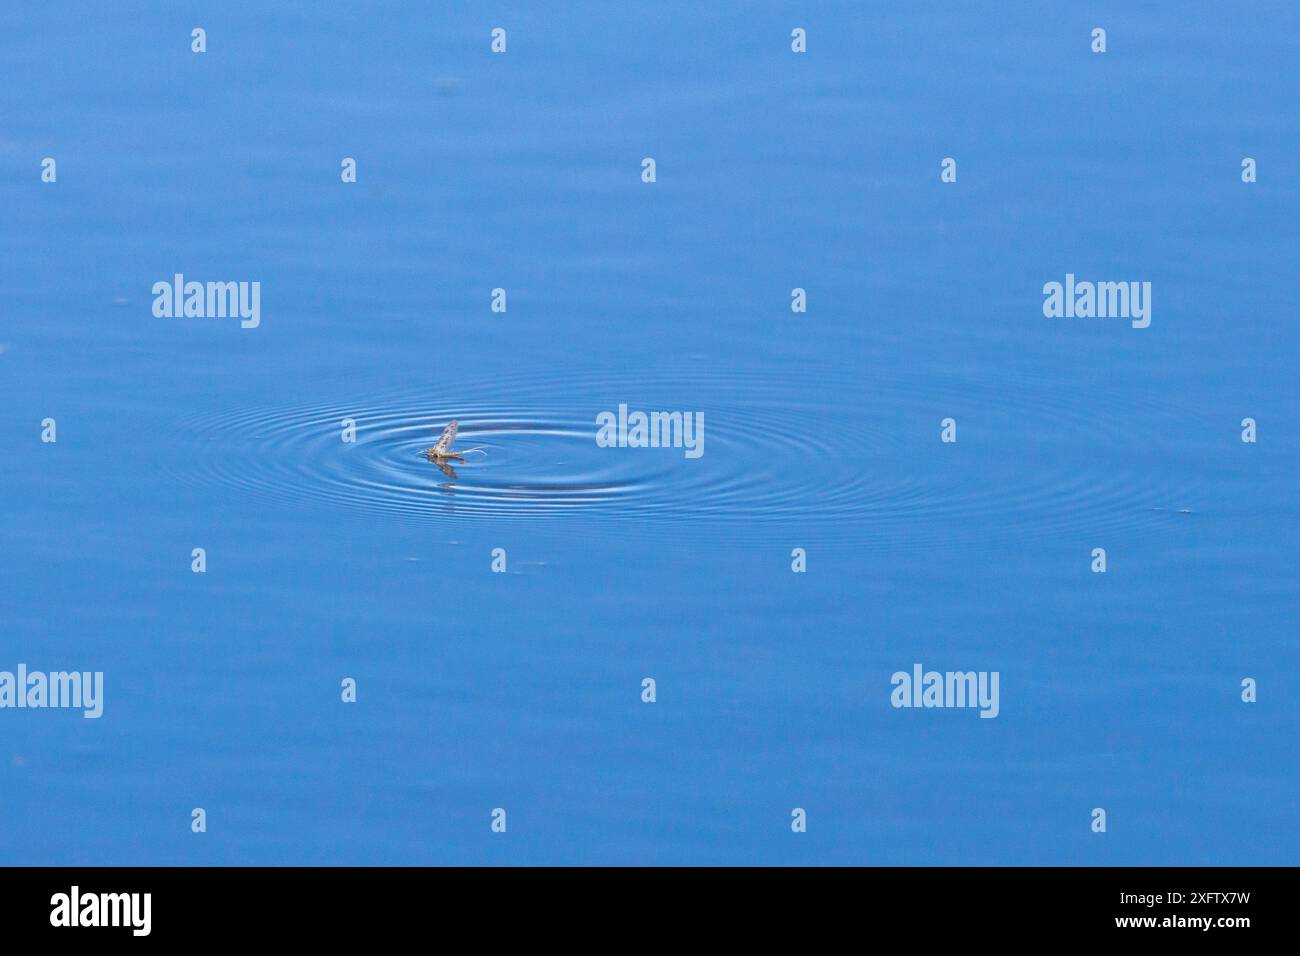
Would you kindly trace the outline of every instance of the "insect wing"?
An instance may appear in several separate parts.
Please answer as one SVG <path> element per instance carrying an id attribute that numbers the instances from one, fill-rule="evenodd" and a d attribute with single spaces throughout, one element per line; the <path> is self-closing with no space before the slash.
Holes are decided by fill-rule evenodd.
<path id="1" fill-rule="evenodd" d="M 435 453 L 440 454 L 445 454 L 449 451 L 457 433 L 458 427 L 458 421 L 452 420 L 449 425 L 445 428 L 434 448 Z"/>

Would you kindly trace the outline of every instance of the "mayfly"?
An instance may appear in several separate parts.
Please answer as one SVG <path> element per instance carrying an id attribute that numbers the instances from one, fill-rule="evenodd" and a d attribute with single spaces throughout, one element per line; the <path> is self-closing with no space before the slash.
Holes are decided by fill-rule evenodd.
<path id="1" fill-rule="evenodd" d="M 465 455 L 476 452 L 486 456 L 486 451 L 481 448 L 476 448 L 464 450 L 456 450 L 451 447 L 458 430 L 458 424 L 457 420 L 452 420 L 443 431 L 436 444 L 432 447 L 427 449 L 426 453 L 429 459 L 437 464 L 448 461 L 463 461 Z"/>

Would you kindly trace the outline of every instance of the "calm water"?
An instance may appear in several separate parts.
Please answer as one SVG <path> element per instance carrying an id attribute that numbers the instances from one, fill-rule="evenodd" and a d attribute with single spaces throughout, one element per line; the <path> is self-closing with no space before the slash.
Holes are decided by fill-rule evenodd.
<path id="1" fill-rule="evenodd" d="M 7 7 L 0 16 L 0 396 L 0 669 L 103 670 L 105 713 L 0 710 L 0 861 L 7 864 L 650 863 L 1091 864 L 1296 863 L 1298 754 L 1297 292 L 1300 18 L 1291 2 L 1130 9 L 1130 4 L 791 5 L 434 4 L 400 17 L 387 5 Z M 1001 673 L 1000 715 L 892 708 L 890 674 L 924 667 Z M 1152 322 L 1043 318 L 1041 287 L 1066 276 L 1152 282 Z M 595 414 L 618 408 L 704 412 L 706 453 L 596 447 Z M 153 282 L 188 279 L 261 281 L 261 324 L 152 316 Z M 443 475 L 421 455 L 450 417 L 487 452 Z M 1089 53 L 1091 27 L 1108 29 L 1108 53 Z M 489 52 L 491 27 L 507 27 L 508 53 Z M 1258 159 L 1259 182 L 1240 182 L 1242 156 Z M 808 54 L 790 52 L 792 27 L 808 29 Z M 807 288 L 808 313 L 790 313 L 791 288 Z M 958 183 L 939 183 L 944 156 L 958 159 Z M 1107 549 L 1108 573 L 1089 573 L 1092 548 Z M 790 833 L 791 808 L 807 809 L 808 833 Z M 339 182 L 343 156 L 357 158 L 358 182 Z M 508 289 L 508 313 L 489 311 L 492 288 Z M 357 679 L 358 703 L 339 702 L 342 678 Z M 1241 443 L 1242 417 L 1258 420 L 1259 442 Z M 208 832 L 190 833 L 191 808 L 207 809 Z M 1107 809 L 1108 833 L 1090 832 L 1091 808 Z M 190 52 L 192 27 L 207 28 L 208 52 Z M 489 832 L 494 807 L 508 810 L 508 833 Z M 1258 680 L 1259 702 L 1240 701 L 1242 678 Z M 508 574 L 490 572 L 492 549 L 507 550 Z M 192 548 L 206 548 L 207 573 L 190 573 Z M 39 181 L 44 156 L 57 159 L 57 183 Z M 945 417 L 958 421 L 957 444 L 938 440 Z M 644 156 L 657 159 L 657 183 L 640 182 Z M 57 444 L 39 441 L 45 417 L 57 419 Z M 640 702 L 645 676 L 657 680 L 657 703 Z"/>

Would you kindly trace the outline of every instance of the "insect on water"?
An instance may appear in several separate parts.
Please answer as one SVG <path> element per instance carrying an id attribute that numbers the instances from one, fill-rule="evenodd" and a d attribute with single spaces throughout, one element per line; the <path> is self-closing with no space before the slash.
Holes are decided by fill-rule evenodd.
<path id="1" fill-rule="evenodd" d="M 456 450 L 451 447 L 458 430 L 458 424 L 457 420 L 452 420 L 443 431 L 437 442 L 434 446 L 427 449 L 426 453 L 429 459 L 436 464 L 441 464 L 448 461 L 465 461 L 464 456 L 473 453 L 478 453 L 486 456 L 486 451 L 478 447 L 465 450 Z"/>

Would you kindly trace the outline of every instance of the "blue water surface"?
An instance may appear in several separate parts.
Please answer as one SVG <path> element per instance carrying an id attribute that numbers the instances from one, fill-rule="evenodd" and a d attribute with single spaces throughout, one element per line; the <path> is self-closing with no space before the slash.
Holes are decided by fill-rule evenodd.
<path id="1" fill-rule="evenodd" d="M 0 669 L 103 671 L 105 712 L 0 709 L 0 864 L 1293 864 L 1298 860 L 1298 499 L 1300 15 L 1291 3 L 593 3 L 7 3 L 0 21 Z M 891 675 L 913 667 L 1000 673 L 1000 713 L 891 707 Z M 705 452 L 597 447 L 596 414 L 619 407 L 704 413 Z M 1044 317 L 1042 287 L 1066 277 L 1152 283 L 1152 321 Z M 188 279 L 261 282 L 261 322 L 153 316 L 154 282 Z M 476 455 L 446 477 L 421 455 L 452 417 Z M 1092 28 L 1107 29 L 1107 52 L 1090 52 Z M 507 52 L 490 51 L 492 28 L 507 29 Z M 1258 182 L 1241 182 L 1242 158 L 1257 160 Z M 507 289 L 508 312 L 490 310 L 492 289 Z M 956 183 L 939 181 L 945 156 L 958 162 Z"/>

